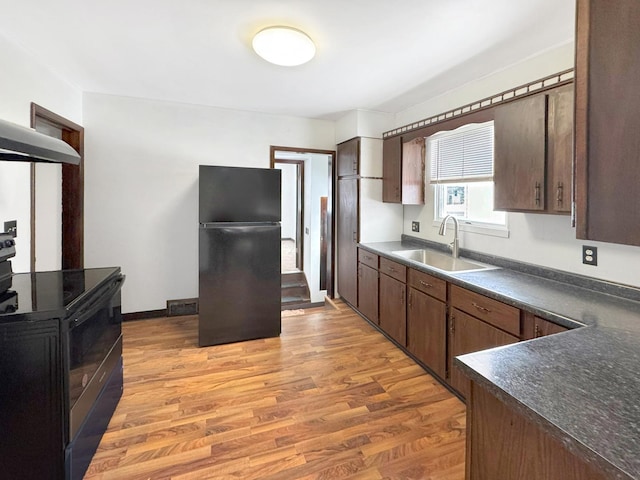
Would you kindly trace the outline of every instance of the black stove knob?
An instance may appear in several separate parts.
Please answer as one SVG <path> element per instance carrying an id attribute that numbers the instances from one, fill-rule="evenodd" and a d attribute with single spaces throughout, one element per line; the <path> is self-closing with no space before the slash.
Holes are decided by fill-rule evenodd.
<path id="1" fill-rule="evenodd" d="M 5 240 L 5 246 L 8 248 L 13 247 L 11 246 L 15 245 L 15 241 L 11 239 L 7 240 Z"/>

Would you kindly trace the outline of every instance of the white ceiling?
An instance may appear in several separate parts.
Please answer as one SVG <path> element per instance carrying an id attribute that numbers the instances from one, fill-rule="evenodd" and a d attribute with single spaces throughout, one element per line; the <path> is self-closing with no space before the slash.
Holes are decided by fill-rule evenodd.
<path id="1" fill-rule="evenodd" d="M 336 119 L 345 111 L 361 108 L 396 113 L 433 96 L 548 49 L 573 40 L 575 0 L 149 0 L 0 0 L 0 33 L 84 91 L 306 117 Z M 317 56 L 307 65 L 290 68 L 267 64 L 250 49 L 252 35 L 266 26 L 276 24 L 292 25 L 305 31 L 317 43 Z"/>

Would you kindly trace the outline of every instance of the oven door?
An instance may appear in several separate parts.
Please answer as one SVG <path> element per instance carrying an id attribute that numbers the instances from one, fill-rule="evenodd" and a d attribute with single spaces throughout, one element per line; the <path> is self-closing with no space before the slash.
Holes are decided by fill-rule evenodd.
<path id="1" fill-rule="evenodd" d="M 120 360 L 122 351 L 121 330 L 122 317 L 121 310 L 121 289 L 125 277 L 121 275 L 97 292 L 86 304 L 67 319 L 68 325 L 67 345 L 69 426 L 68 439 L 73 440 L 94 404 L 111 372 Z"/>

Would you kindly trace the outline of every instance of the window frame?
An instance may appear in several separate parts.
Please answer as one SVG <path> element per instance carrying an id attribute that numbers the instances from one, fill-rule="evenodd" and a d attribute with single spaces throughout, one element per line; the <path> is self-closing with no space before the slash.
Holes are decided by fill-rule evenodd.
<path id="1" fill-rule="evenodd" d="M 440 182 L 433 178 L 433 163 L 431 157 L 431 142 L 440 138 L 445 138 L 450 135 L 462 133 L 466 130 L 471 130 L 490 123 L 493 125 L 493 120 L 476 123 L 471 122 L 460 126 L 452 130 L 439 131 L 426 138 L 425 160 L 429 167 L 429 173 L 425 180 L 427 185 L 433 188 L 434 207 L 433 216 L 433 226 L 439 226 L 444 218 L 442 214 L 443 205 L 440 199 L 445 197 L 440 193 L 441 188 L 445 188 L 449 185 L 467 185 L 481 181 L 494 183 L 493 176 L 493 155 L 492 158 L 492 173 L 490 177 L 486 177 L 481 180 L 475 179 L 475 181 L 473 176 L 469 177 L 469 181 L 464 181 L 464 179 Z M 461 230 L 466 232 L 500 237 L 505 238 L 509 238 L 508 218 L 508 214 L 504 211 L 504 224 L 500 223 L 491 223 L 465 218 L 458 218 L 460 232 Z"/>

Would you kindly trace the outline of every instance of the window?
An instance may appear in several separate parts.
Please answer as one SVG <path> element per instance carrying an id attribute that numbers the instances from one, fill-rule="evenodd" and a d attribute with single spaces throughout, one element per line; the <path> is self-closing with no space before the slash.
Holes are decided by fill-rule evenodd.
<path id="1" fill-rule="evenodd" d="M 493 227 L 505 230 L 506 222 L 506 213 L 493 211 L 493 122 L 486 123 L 466 125 L 453 131 L 441 132 L 428 138 L 427 145 L 431 171 L 430 176 L 430 183 L 435 185 L 435 220 L 440 221 L 447 215 L 453 215 L 461 222 L 461 226 Z"/>

